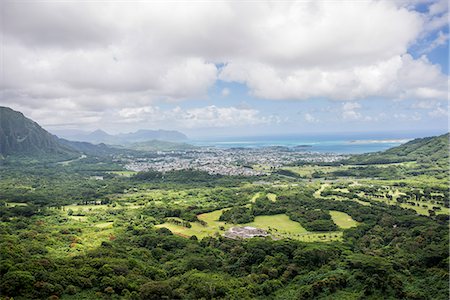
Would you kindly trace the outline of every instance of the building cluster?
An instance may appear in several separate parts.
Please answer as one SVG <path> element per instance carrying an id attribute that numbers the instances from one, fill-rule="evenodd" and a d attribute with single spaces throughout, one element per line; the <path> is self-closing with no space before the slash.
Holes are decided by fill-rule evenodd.
<path id="1" fill-rule="evenodd" d="M 177 170 L 190 169 L 198 170 L 207 172 L 211 174 L 248 176 L 255 176 L 264 175 L 281 167 L 298 162 L 331 162 L 343 159 L 345 156 L 339 154 L 327 153 L 319 153 L 303 151 L 294 151 L 285 147 L 269 147 L 265 148 L 233 148 L 229 149 L 209 148 L 204 148 L 187 151 L 160 151 L 150 156 L 138 158 L 134 157 L 120 158 L 125 165 L 126 169 L 134 171 L 145 171 L 152 170 L 162 172 Z"/>
<path id="2" fill-rule="evenodd" d="M 257 237 L 265 237 L 270 235 L 264 230 L 259 228 L 258 228 L 247 226 L 243 227 L 234 227 L 230 228 L 227 232 L 224 233 L 224 236 L 231 239 L 243 239 Z"/>

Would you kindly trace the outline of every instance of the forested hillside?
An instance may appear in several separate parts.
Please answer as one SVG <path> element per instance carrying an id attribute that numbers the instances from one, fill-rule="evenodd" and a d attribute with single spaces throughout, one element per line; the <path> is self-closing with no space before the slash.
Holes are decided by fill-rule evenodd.
<path id="1" fill-rule="evenodd" d="M 273 148 L 266 157 L 267 166 L 245 163 L 245 169 L 268 170 L 264 173 L 236 173 L 225 175 L 187 167 L 190 161 L 214 161 L 224 152 L 209 150 L 200 157 L 189 151 L 142 152 L 57 139 L 22 115 L 11 110 L 2 110 L 2 141 L 8 139 L 7 153 L 30 154 L 33 159 L 10 160 L 0 166 L 0 300 L 53 299 L 71 300 L 86 299 L 124 300 L 171 299 L 326 299 L 331 300 L 350 299 L 412 299 L 447 300 L 449 295 L 449 239 L 448 232 L 449 210 L 448 171 L 448 135 L 415 140 L 384 152 L 353 157 L 343 164 L 324 165 L 316 160 L 298 165 L 268 165 L 277 155 L 293 155 L 280 148 Z M 73 159 L 50 162 L 32 154 L 37 153 L 76 153 Z M 245 156 L 245 150 L 227 151 L 238 157 L 235 163 L 229 155 L 230 166 L 222 166 L 236 171 Z M 160 161 L 173 152 L 177 155 L 169 157 L 175 168 L 159 171 L 146 167 L 165 164 Z"/>
<path id="2" fill-rule="evenodd" d="M 76 151 L 69 147 L 60 144 L 57 137 L 52 135 L 49 133 L 36 123 L 26 117 L 21 113 L 13 110 L 7 107 L 0 107 L 0 155 L 4 157 L 10 155 L 29 155 L 33 156 L 46 155 L 55 155 L 69 158 L 77 155 Z"/>
<path id="3" fill-rule="evenodd" d="M 421 161 L 445 163 L 449 156 L 449 133 L 440 136 L 415 139 L 399 146 L 380 152 L 357 155 L 346 161 L 346 163 L 355 164 L 376 164 L 393 163 L 411 161 Z"/>

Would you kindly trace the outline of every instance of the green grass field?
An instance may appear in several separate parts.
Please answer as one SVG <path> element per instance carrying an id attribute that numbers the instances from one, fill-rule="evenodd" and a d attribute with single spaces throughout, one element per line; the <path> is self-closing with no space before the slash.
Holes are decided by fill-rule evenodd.
<path id="1" fill-rule="evenodd" d="M 333 199 L 337 201 L 341 201 L 346 200 L 353 201 L 365 206 L 369 206 L 372 205 L 368 202 L 365 202 L 358 199 L 350 198 L 345 198 L 338 196 L 332 195 L 334 196 L 322 196 L 321 194 L 325 189 L 330 187 L 331 185 L 327 183 L 324 183 L 320 185 L 320 186 L 313 194 L 314 197 L 317 198 Z M 348 189 L 339 189 L 343 192 L 348 192 Z"/>
<path id="2" fill-rule="evenodd" d="M 6 206 L 9 207 L 24 206 L 28 206 L 28 204 L 27 203 L 13 202 L 6 202 Z"/>
<path id="3" fill-rule="evenodd" d="M 250 223 L 244 224 L 241 226 L 250 226 L 267 230 L 272 229 L 279 233 L 294 234 L 305 234 L 309 232 L 299 223 L 291 220 L 287 215 L 283 214 L 276 214 L 278 215 L 262 216 L 257 216 L 254 221 Z"/>
<path id="4" fill-rule="evenodd" d="M 347 229 L 350 228 L 355 227 L 359 224 L 357 221 L 353 220 L 351 216 L 350 216 L 346 213 L 338 211 L 330 211 L 330 216 L 331 214 L 332 219 L 337 226 L 343 229 Z"/>
<path id="5" fill-rule="evenodd" d="M 104 210 L 108 208 L 108 206 L 106 205 L 68 205 L 63 208 L 67 211 L 70 209 L 75 212 L 80 211 L 80 210 L 84 212 L 95 210 Z"/>
<path id="6" fill-rule="evenodd" d="M 276 202 L 277 198 L 277 195 L 273 193 L 268 193 L 267 196 L 267 198 L 273 202 Z"/>
<path id="7" fill-rule="evenodd" d="M 237 226 L 249 226 L 264 229 L 268 231 L 276 238 L 289 238 L 308 242 L 321 241 L 327 242 L 332 241 L 338 241 L 342 240 L 342 231 L 319 233 L 307 231 L 300 223 L 290 220 L 288 216 L 284 214 L 277 214 L 279 215 L 263 216 L 257 216 L 253 222 L 239 225 Z M 198 215 L 198 218 L 208 223 L 204 226 L 198 223 L 191 223 L 191 228 L 184 227 L 167 222 L 156 226 L 156 227 L 160 228 L 164 227 L 170 230 L 175 234 L 185 237 L 189 237 L 194 235 L 200 238 L 208 236 L 214 236 L 218 234 L 222 234 L 230 228 L 236 226 L 236 225 L 218 221 L 222 211 L 227 209 L 224 209 Z M 223 226 L 223 230 L 219 229 Z"/>
<path id="8" fill-rule="evenodd" d="M 256 200 L 256 199 L 260 197 L 262 193 L 260 192 L 259 192 L 255 193 L 255 194 L 250 200 L 250 202 L 254 203 Z"/>
<path id="9" fill-rule="evenodd" d="M 276 194 L 272 193 L 267 193 L 266 195 L 268 199 L 272 201 L 272 202 L 276 202 L 277 196 Z M 257 198 L 258 198 L 265 194 L 262 192 L 257 192 L 250 200 L 251 203 L 253 203 L 255 202 Z"/>
<path id="10" fill-rule="evenodd" d="M 287 167 L 283 167 L 283 169 L 285 169 L 295 173 L 303 177 L 310 178 L 312 178 L 312 174 L 316 172 L 321 172 L 325 174 L 331 173 L 338 170 L 348 169 L 350 167 L 348 166 L 341 166 L 337 167 L 333 166 L 324 166 L 304 165 L 306 166 Z"/>
<path id="11" fill-rule="evenodd" d="M 233 226 L 231 224 L 227 224 L 218 220 L 225 209 L 221 209 L 212 212 L 201 214 L 197 216 L 199 219 L 205 221 L 208 225 L 204 226 L 197 222 L 191 222 L 191 228 L 184 227 L 167 222 L 156 226 L 160 228 L 164 227 L 170 230 L 175 234 L 185 237 L 189 237 L 195 235 L 199 238 L 202 238 L 208 236 L 213 236 L 218 233 L 220 234 L 225 231 L 219 229 L 222 225 L 225 230 Z"/>
<path id="12" fill-rule="evenodd" d="M 106 173 L 118 175 L 124 177 L 130 177 L 138 173 L 134 171 L 111 171 Z"/>

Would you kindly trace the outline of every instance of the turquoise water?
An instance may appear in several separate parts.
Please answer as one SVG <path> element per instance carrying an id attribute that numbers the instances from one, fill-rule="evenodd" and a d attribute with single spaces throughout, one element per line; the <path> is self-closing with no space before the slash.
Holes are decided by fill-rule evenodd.
<path id="1" fill-rule="evenodd" d="M 323 153 L 330 153 L 353 154 L 381 151 L 397 146 L 410 140 L 418 137 L 431 136 L 437 134 L 429 133 L 422 134 L 414 133 L 374 133 L 370 134 L 358 134 L 336 135 L 301 135 L 279 136 L 230 137 L 216 138 L 212 138 L 200 140 L 192 140 L 188 143 L 199 146 L 212 146 L 220 148 L 255 148 L 275 146 L 282 146 L 289 147 L 302 146 L 300 150 Z"/>

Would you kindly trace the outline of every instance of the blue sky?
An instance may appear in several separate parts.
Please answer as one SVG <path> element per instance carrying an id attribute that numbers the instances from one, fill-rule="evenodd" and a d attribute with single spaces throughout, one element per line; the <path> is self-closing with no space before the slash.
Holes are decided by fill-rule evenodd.
<path id="1" fill-rule="evenodd" d="M 116 3 L 109 4 L 64 2 L 6 3 L 2 49 L 3 53 L 0 104 L 22 111 L 51 131 L 102 129 L 112 133 L 133 131 L 139 129 L 173 129 L 183 131 L 191 137 L 321 133 L 402 131 L 438 133 L 448 131 L 448 35 L 448 6 L 446 1 L 436 0 L 360 1 L 303 1 L 274 2 L 234 1 L 166 3 L 156 2 Z"/>

